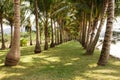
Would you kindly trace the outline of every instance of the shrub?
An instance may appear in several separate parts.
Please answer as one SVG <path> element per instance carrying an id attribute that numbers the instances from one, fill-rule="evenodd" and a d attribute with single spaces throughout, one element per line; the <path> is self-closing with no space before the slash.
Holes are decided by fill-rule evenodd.
<path id="1" fill-rule="evenodd" d="M 24 38 L 20 40 L 20 46 L 27 46 L 27 41 L 28 43 L 27 39 Z"/>
<path id="2" fill-rule="evenodd" d="M 24 38 L 28 38 L 29 36 L 30 35 L 26 32 L 22 33 L 21 32 L 21 37 Z"/>

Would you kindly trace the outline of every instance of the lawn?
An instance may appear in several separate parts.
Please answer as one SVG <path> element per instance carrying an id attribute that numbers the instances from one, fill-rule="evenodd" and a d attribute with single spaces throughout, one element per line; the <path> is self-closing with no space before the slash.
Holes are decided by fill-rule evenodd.
<path id="1" fill-rule="evenodd" d="M 33 49 L 34 51 L 34 46 L 24 47 L 21 48 L 21 57 L 20 61 L 18 65 L 13 67 L 5 67 L 4 64 L 4 59 L 6 54 L 8 50 L 0 51 L 0 80 L 119 80 L 120 78 L 120 61 L 114 58 L 110 58 L 108 64 L 105 66 L 97 66 L 97 64 L 96 64 L 98 60 L 100 52 L 96 50 L 93 56 L 88 56 L 82 55 L 86 52 L 84 50 L 78 42 L 74 41 L 69 41 L 71 42 L 68 42 L 50 49 L 46 51 L 42 51 L 42 53 L 38 54 L 34 54 Z"/>

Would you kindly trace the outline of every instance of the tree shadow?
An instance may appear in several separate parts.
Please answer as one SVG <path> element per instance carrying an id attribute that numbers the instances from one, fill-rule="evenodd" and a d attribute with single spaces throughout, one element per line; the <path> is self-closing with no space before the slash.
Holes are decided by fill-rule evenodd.
<path id="1" fill-rule="evenodd" d="M 83 80 L 81 79 L 88 80 L 96 80 L 100 79 L 104 80 L 109 79 L 115 79 L 120 78 L 119 76 L 120 74 L 119 69 L 120 71 L 119 65 L 111 64 L 110 62 L 107 66 L 103 67 L 99 66 L 96 65 L 97 61 L 95 60 L 97 60 L 99 56 L 98 54 L 94 54 L 93 56 L 83 56 L 84 52 L 84 51 L 78 43 L 69 42 L 64 44 L 63 44 L 56 47 L 48 50 L 49 51 L 44 51 L 40 54 L 33 55 L 33 54 L 29 52 L 32 52 L 33 48 L 28 49 L 26 48 L 22 49 L 26 51 L 23 52 L 22 58 L 28 59 L 27 63 L 26 61 L 25 63 L 24 60 L 21 60 L 19 64 L 19 65 L 12 67 L 8 67 L 0 66 L 1 70 L 1 72 L 4 76 L 0 77 L 1 80 Z M 8 75 L 4 75 L 6 74 L 8 74 Z M 27 52 L 28 50 L 28 53 L 25 52 Z M 29 58 L 27 57 L 30 56 Z M 27 49 L 27 51 L 25 50 Z M 25 56 L 24 54 L 25 53 Z"/>

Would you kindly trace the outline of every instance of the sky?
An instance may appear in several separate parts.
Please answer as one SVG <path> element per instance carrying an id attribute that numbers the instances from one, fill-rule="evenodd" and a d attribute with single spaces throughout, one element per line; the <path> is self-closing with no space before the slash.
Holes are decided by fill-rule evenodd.
<path id="1" fill-rule="evenodd" d="M 120 31 L 120 17 L 116 17 L 118 18 L 114 19 L 113 30 L 114 31 Z M 4 32 L 6 33 L 10 33 L 10 26 L 5 24 L 3 24 L 4 28 Z M 32 15 L 30 19 L 32 24 L 33 24 L 32 27 L 33 30 L 35 30 L 34 19 L 35 17 Z M 105 28 L 106 24 L 106 20 L 102 30 L 101 35 L 105 35 L 104 34 L 106 27 Z M 21 28 L 21 31 L 24 31 L 24 28 Z"/>

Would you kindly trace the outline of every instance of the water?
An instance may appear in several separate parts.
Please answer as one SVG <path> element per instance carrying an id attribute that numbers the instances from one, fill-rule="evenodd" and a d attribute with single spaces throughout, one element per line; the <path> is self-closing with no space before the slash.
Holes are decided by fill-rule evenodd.
<path id="1" fill-rule="evenodd" d="M 119 41 L 115 44 L 111 44 L 110 53 L 111 55 L 115 57 L 120 58 L 120 41 Z"/>
<path id="2" fill-rule="evenodd" d="M 115 44 L 111 43 L 110 51 L 110 55 L 114 56 L 115 57 L 120 59 L 120 41 L 119 41 Z M 98 48 L 100 51 L 102 48 L 102 44 L 96 48 Z M 100 43 L 99 41 L 97 45 L 101 44 Z"/>

